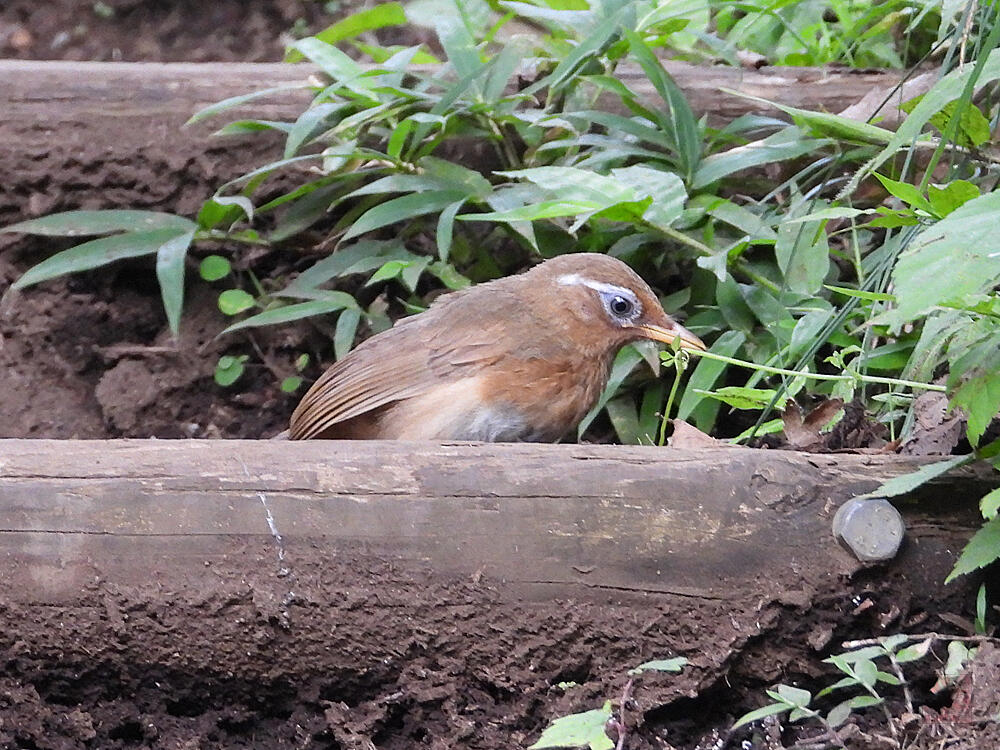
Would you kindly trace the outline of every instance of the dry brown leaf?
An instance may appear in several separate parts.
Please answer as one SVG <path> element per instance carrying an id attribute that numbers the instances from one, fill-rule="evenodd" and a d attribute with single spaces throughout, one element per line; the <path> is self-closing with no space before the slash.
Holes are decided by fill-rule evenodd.
<path id="1" fill-rule="evenodd" d="M 784 429 L 784 434 L 789 447 L 801 450 L 820 450 L 825 448 L 825 440 L 820 431 L 836 414 L 844 405 L 842 399 L 831 399 L 821 403 L 813 409 L 804 417 L 798 404 L 790 400 L 782 414 Z"/>
<path id="2" fill-rule="evenodd" d="M 718 440 L 703 432 L 683 420 L 672 419 L 673 432 L 668 442 L 669 447 L 680 449 L 696 449 L 726 447 L 733 448 L 744 447 L 727 442 Z"/>
<path id="3" fill-rule="evenodd" d="M 949 455 L 962 437 L 965 420 L 959 412 L 948 410 L 948 397 L 945 393 L 925 391 L 916 398 L 913 405 L 915 420 L 912 434 L 902 445 L 900 453 L 911 455 Z"/>

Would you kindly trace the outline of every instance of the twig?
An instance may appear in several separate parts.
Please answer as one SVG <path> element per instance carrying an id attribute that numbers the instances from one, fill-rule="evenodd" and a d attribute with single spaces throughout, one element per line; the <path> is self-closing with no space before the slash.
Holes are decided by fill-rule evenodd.
<path id="1" fill-rule="evenodd" d="M 624 750 L 627 736 L 626 719 L 626 709 L 627 705 L 632 698 L 632 693 L 634 685 L 634 679 L 630 678 L 624 687 L 619 706 L 618 718 L 616 722 L 616 726 L 618 735 L 615 750 Z"/>
<path id="2" fill-rule="evenodd" d="M 901 686 L 904 698 L 907 713 L 914 714 L 912 695 L 907 681 L 900 665 L 896 658 L 895 654 L 887 649 L 889 658 L 893 671 Z"/>

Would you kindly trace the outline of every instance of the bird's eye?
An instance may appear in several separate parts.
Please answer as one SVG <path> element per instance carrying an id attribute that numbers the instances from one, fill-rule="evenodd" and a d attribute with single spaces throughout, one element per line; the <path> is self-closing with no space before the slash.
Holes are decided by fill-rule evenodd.
<path id="1" fill-rule="evenodd" d="M 629 300 L 622 296 L 616 295 L 609 301 L 609 307 L 612 313 L 620 317 L 626 317 L 633 311 L 634 307 L 633 303 Z"/>

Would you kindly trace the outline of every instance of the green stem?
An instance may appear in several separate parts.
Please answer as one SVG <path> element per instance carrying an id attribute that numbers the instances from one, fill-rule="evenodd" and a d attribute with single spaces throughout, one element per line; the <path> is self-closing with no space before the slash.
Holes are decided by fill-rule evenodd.
<path id="1" fill-rule="evenodd" d="M 686 368 L 688 359 L 687 356 L 682 356 L 680 352 L 675 353 L 673 362 L 675 370 L 675 376 L 663 411 L 658 438 L 658 445 L 661 447 L 665 445 L 666 437 L 666 428 L 669 421 L 673 404 L 682 375 Z"/>
<path id="2" fill-rule="evenodd" d="M 697 356 L 764 372 L 771 374 L 785 375 L 795 377 L 803 377 L 814 380 L 837 381 L 843 382 L 854 381 L 902 386 L 917 389 L 940 392 L 946 392 L 945 386 L 914 381 L 858 374 L 852 374 L 830 375 L 785 369 L 752 363 L 707 351 L 691 351 L 690 354 Z"/>

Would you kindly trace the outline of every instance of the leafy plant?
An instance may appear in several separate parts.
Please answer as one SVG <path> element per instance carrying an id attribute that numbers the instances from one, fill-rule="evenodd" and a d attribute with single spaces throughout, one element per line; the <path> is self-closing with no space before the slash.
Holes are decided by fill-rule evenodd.
<path id="1" fill-rule="evenodd" d="M 876 707 L 881 709 L 887 728 L 897 743 L 900 735 L 896 720 L 886 704 L 885 688 L 898 688 L 908 715 L 914 715 L 913 698 L 904 674 L 903 665 L 926 658 L 935 642 L 947 640 L 948 660 L 940 674 L 939 684 L 954 682 L 975 653 L 975 648 L 968 648 L 961 638 L 952 639 L 935 634 L 921 635 L 899 634 L 850 644 L 854 649 L 827 658 L 823 661 L 833 666 L 844 676 L 813 695 L 809 690 L 783 684 L 765 691 L 771 702 L 740 717 L 734 724 L 734 729 L 771 716 L 786 714 L 790 723 L 811 721 L 819 726 L 830 747 L 839 747 L 845 744 L 838 730 L 857 710 Z M 824 698 L 846 689 L 859 693 L 843 699 L 829 708 L 817 708 Z"/>
<path id="2" fill-rule="evenodd" d="M 983 6 L 962 16 L 927 4 L 898 1 L 875 6 L 843 2 L 771 5 L 618 1 L 612 2 L 465 2 L 424 13 L 435 24 L 439 49 L 380 48 L 360 39 L 362 34 L 418 18 L 418 5 L 378 4 L 294 44 L 288 54 L 310 60 L 324 75 L 307 110 L 290 123 L 247 118 L 222 127 L 221 133 L 277 131 L 285 140 L 282 157 L 220 187 L 193 219 L 148 212 L 74 212 L 23 222 L 3 231 L 99 237 L 45 260 L 17 281 L 17 288 L 128 257 L 154 255 L 169 326 L 177 332 L 183 307 L 185 256 L 193 246 L 208 244 L 216 258 L 237 260 L 242 248 L 314 248 L 320 236 L 323 256 L 290 279 L 242 276 L 220 294 L 220 306 L 239 317 L 223 334 L 318 316 L 337 316 L 333 347 L 338 357 L 350 349 L 362 324 L 375 331 L 387 326 L 386 298 L 397 312 L 423 310 L 431 293 L 496 277 L 536 258 L 573 250 L 604 252 L 626 259 L 663 291 L 668 311 L 690 310 L 687 325 L 713 345 L 692 367 L 676 415 L 722 436 L 749 438 L 778 427 L 770 412 L 792 394 L 865 400 L 894 437 L 909 435 L 914 420 L 909 389 L 946 389 L 954 406 L 969 413 L 969 440 L 978 444 L 997 409 L 995 259 L 983 250 L 996 195 L 990 192 L 991 163 L 980 154 L 997 107 L 979 93 L 999 76 L 997 8 Z M 656 54 L 668 45 L 695 55 L 762 39 L 792 62 L 800 39 L 836 45 L 855 63 L 902 30 L 908 43 L 933 29 L 950 71 L 920 98 L 905 105 L 906 118 L 895 131 L 841 116 L 780 106 L 791 122 L 747 116 L 718 128 L 697 117 Z M 621 440 L 654 442 L 679 390 L 648 378 L 631 387 L 643 355 L 629 348 L 619 356 L 601 404 Z M 455 154 L 458 141 L 480 143 L 490 156 L 474 169 Z M 502 39 L 505 25 L 517 16 L 541 29 L 535 37 Z M 193 118 L 201 121 L 271 92 L 259 92 L 210 106 Z M 615 74 L 625 64 L 643 73 L 643 85 L 623 83 Z M 756 177 L 766 165 L 783 169 L 778 185 Z M 281 193 L 268 178 L 280 172 L 295 182 Z M 372 61 L 362 65 L 334 44 L 349 45 Z M 202 278 L 229 279 L 216 259 Z M 957 47 L 950 37 L 958 27 L 973 29 Z M 835 40 L 852 28 L 866 44 Z M 943 158 L 953 165 L 948 175 L 931 178 Z M 521 61 L 528 57 L 535 73 L 525 82 Z M 920 180 L 907 179 L 917 163 L 927 165 Z M 859 185 L 882 192 L 856 199 Z M 944 386 L 931 382 L 946 368 L 951 373 Z M 746 376 L 731 368 L 742 361 L 754 370 Z M 908 60 L 913 50 L 899 47 L 892 54 Z M 941 281 L 959 268 L 960 284 Z"/>
<path id="3" fill-rule="evenodd" d="M 617 716 L 611 700 L 606 700 L 601 708 L 567 715 L 556 719 L 544 730 L 541 736 L 528 750 L 543 750 L 547 748 L 588 748 L 592 750 L 608 750 L 624 747 L 624 738 L 627 731 L 624 718 L 624 712 L 631 701 L 635 678 L 646 672 L 656 672 L 679 673 L 688 662 L 684 656 L 645 662 L 628 671 L 629 678 L 619 701 Z M 619 737 L 617 745 L 607 734 L 609 728 Z"/>

